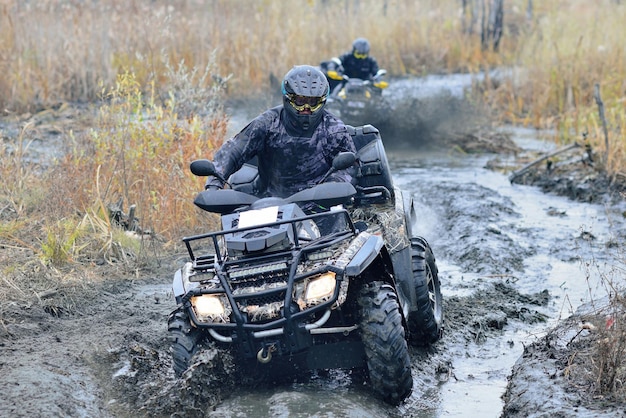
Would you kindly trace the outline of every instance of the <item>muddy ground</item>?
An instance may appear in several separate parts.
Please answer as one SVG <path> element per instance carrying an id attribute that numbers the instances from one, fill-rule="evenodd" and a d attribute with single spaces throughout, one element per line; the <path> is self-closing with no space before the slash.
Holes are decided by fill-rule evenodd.
<path id="1" fill-rule="evenodd" d="M 508 379 L 509 383 L 503 397 L 504 403 L 502 417 L 622 417 L 626 416 L 623 406 L 626 400 L 623 382 L 624 331 L 622 327 L 616 328 L 613 321 L 623 320 L 626 306 L 623 293 L 624 271 L 620 267 L 619 279 L 622 283 L 614 289 L 614 299 L 595 300 L 581 305 L 573 315 L 562 321 L 537 341 L 524 348 L 523 354 L 515 364 Z M 544 155 L 532 161 L 538 163 L 525 171 L 526 163 L 508 176 L 513 183 L 536 186 L 544 192 L 561 195 L 576 201 L 609 205 L 624 203 L 626 199 L 626 178 L 622 175 L 611 177 L 597 168 L 600 157 L 590 148 L 583 145 L 574 148 L 562 147 L 558 156 L 543 160 Z M 615 243 L 607 244 L 607 248 L 620 245 L 626 241 L 626 231 L 617 231 Z M 599 386 L 606 385 L 608 376 L 613 373 L 616 380 L 611 383 L 614 390 L 602 393 Z M 606 364 L 615 362 L 602 370 L 601 363 Z M 621 263 L 622 267 L 624 250 L 620 250 Z M 626 218 L 626 212 L 622 211 L 621 216 Z"/>
<path id="2" fill-rule="evenodd" d="M 171 367 L 166 328 L 167 316 L 175 307 L 170 287 L 173 272 L 185 261 L 185 254 L 165 254 L 154 264 L 132 272 L 115 265 L 93 265 L 94 274 L 83 282 L 29 294 L 20 299 L 2 302 L 0 333 L 0 416 L 160 417 L 173 416 L 246 416 L 239 413 L 228 414 L 218 406 L 236 392 L 256 391 L 260 382 L 250 382 L 236 371 L 229 358 L 208 347 L 183 379 L 176 379 Z M 505 327 L 530 325 L 545 321 L 544 310 L 552 296 L 545 291 L 525 295 L 505 279 L 485 285 L 483 291 L 447 297 L 444 302 L 446 327 L 443 339 L 430 349 L 411 349 L 415 390 L 425 394 L 451 380 L 472 378 L 457 375 L 453 366 L 455 357 L 475 355 L 474 346 L 499 336 Z M 574 334 L 579 335 L 581 319 L 574 315 L 538 341 L 525 347 L 524 353 L 512 369 L 504 398 L 503 417 L 553 416 L 625 416 L 619 400 L 586 396 L 587 390 L 569 379 L 566 371 L 573 348 L 570 343 Z M 537 171 L 521 177 L 519 181 L 535 184 L 546 192 L 566 193 L 574 199 L 596 202 L 622 198 L 619 193 L 624 190 L 618 181 L 589 181 L 601 177 L 577 157 L 569 166 L 561 165 L 562 179 Z M 457 248 L 446 248 L 462 271 L 480 271 L 487 275 L 506 277 L 506 273 L 520 270 L 527 250 L 503 239 L 495 249 L 481 248 L 479 241 L 459 240 Z M 477 223 L 490 223 L 485 211 L 497 216 L 511 213 L 509 205 L 492 203 L 480 188 L 470 189 L 451 186 L 461 197 L 478 201 L 469 216 Z M 366 384 L 338 372 L 301 377 L 305 381 L 322 379 L 321 390 L 337 389 L 367 394 Z M 464 147 L 475 152 L 511 152 L 514 147 L 495 148 L 488 134 L 463 135 Z M 392 408 L 381 406 L 379 412 L 393 417 L 416 416 L 420 406 L 414 404 Z M 456 201 L 440 196 L 435 203 L 452 219 L 458 210 Z M 28 257 L 27 251 L 3 248 L 0 257 L 2 263 Z M 300 413 L 292 416 L 327 416 L 322 406 L 308 414 Z M 32 276 L 45 278 L 46 272 L 33 263 Z M 273 415 L 288 416 L 277 399 Z M 450 222 L 450 234 L 467 236 Z M 586 330 L 582 336 L 589 340 L 595 335 Z M 284 388 L 287 393 L 294 383 L 289 382 Z M 13 132 L 5 123 L 3 132 Z M 331 382 L 336 378 L 339 382 L 335 388 Z M 348 408 L 343 416 L 353 416 Z M 494 169 L 500 168 L 495 157 Z"/>

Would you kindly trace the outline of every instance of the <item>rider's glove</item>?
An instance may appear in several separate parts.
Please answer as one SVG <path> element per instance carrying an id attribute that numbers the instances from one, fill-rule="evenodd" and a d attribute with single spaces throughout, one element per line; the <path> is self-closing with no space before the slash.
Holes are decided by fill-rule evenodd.
<path id="1" fill-rule="evenodd" d="M 212 176 L 210 176 L 209 178 L 208 176 L 205 186 L 205 190 L 218 190 L 223 188 L 223 184 L 221 180 L 216 177 Z"/>

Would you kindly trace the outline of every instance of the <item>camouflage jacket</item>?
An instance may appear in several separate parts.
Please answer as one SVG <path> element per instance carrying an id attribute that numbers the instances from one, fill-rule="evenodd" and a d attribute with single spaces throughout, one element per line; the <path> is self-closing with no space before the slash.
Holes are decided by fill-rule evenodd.
<path id="1" fill-rule="evenodd" d="M 310 137 L 294 137 L 288 133 L 282 119 L 284 110 L 282 105 L 263 112 L 220 148 L 214 156 L 214 163 L 217 170 L 226 179 L 253 158 L 257 156 L 259 175 L 263 188 L 267 195 L 285 197 L 319 183 L 332 165 L 333 158 L 340 152 L 348 151 L 355 152 L 354 143 L 344 124 L 338 118 L 324 110 L 323 118 Z M 347 171 L 338 171 L 326 181 L 352 181 L 351 177 Z M 215 179 L 208 179 L 207 184 L 214 183 Z"/>

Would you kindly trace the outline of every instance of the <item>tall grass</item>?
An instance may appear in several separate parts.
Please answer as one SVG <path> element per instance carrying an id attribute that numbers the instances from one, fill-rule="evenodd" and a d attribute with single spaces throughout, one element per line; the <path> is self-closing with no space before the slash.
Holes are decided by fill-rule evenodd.
<path id="1" fill-rule="evenodd" d="M 8 112 L 32 111 L 64 101 L 91 101 L 99 99 L 100 85 L 113 86 L 119 74 L 132 73 L 140 85 L 160 87 L 167 66 L 174 67 L 183 61 L 190 68 L 204 68 L 215 52 L 215 76 L 234 76 L 227 85 L 231 94 L 238 95 L 265 92 L 269 87 L 269 74 L 281 76 L 294 64 L 304 63 L 315 64 L 347 50 L 355 36 L 365 36 L 372 41 L 372 53 L 393 76 L 418 75 L 432 72 L 477 71 L 499 66 L 517 69 L 516 77 L 486 91 L 483 97 L 502 113 L 503 120 L 554 129 L 555 139 L 565 142 L 580 138 L 584 131 L 600 152 L 606 151 L 592 95 L 595 83 L 600 85 L 611 135 L 608 161 L 603 161 L 610 173 L 617 174 L 626 170 L 624 107 L 626 99 L 626 52 L 622 41 L 626 38 L 626 5 L 610 0 L 556 0 L 548 2 L 534 2 L 532 17 L 527 19 L 528 0 L 506 1 L 504 36 L 498 53 L 482 49 L 479 36 L 463 30 L 462 8 L 459 0 L 386 0 L 298 0 L 287 2 L 279 0 L 183 0 L 175 1 L 120 0 L 73 2 L 62 0 L 19 1 L 5 0 L 0 6 L 0 108 Z"/>
<path id="2" fill-rule="evenodd" d="M 29 124 L 23 125 L 14 146 L 0 145 L 0 246 L 0 337 L 9 332 L 6 324 L 24 315 L 23 306 L 39 306 L 47 312 L 56 315 L 76 310 L 76 302 L 96 290 L 90 283 L 120 274 L 130 278 L 141 269 L 158 263 L 163 243 L 169 254 L 176 254 L 182 236 L 212 228 L 217 219 L 194 208 L 192 202 L 196 192 L 202 189 L 202 180 L 192 176 L 188 169 L 189 162 L 196 158 L 209 157 L 225 137 L 228 120 L 221 108 L 224 83 L 213 79 L 214 69 L 211 61 L 204 69 L 191 68 L 181 63 L 175 67 L 165 65 L 159 90 L 153 82 L 144 86 L 129 72 L 118 75 L 113 85 L 101 88 L 101 104 L 91 126 L 83 133 L 66 132 L 62 159 L 45 166 L 29 158 L 28 147 L 39 133 Z M 136 228 L 129 232 L 110 215 L 119 209 L 118 202 L 125 208 L 135 207 Z M 106 265 L 105 274 L 99 267 Z"/>
<path id="3" fill-rule="evenodd" d="M 136 205 L 142 233 L 157 233 L 168 241 L 177 238 L 196 227 L 200 221 L 192 203 L 193 197 L 203 186 L 201 179 L 193 178 L 188 169 L 189 162 L 195 159 L 209 157 L 213 150 L 224 140 L 228 121 L 221 109 L 222 84 L 214 82 L 210 77 L 210 65 L 202 71 L 190 69 L 182 64 L 175 69 L 168 67 L 166 92 L 159 94 L 153 84 L 149 96 L 142 92 L 147 89 L 140 84 L 132 73 L 119 74 L 114 87 L 104 92 L 105 104 L 99 108 L 96 124 L 77 146 L 76 152 L 67 153 L 54 176 L 64 182 L 73 181 L 70 192 L 83 209 L 90 207 L 96 212 L 105 212 L 104 206 L 113 202 L 122 202 L 122 206 Z M 83 175 L 76 175 L 78 169 Z"/>
<path id="4" fill-rule="evenodd" d="M 609 154 L 607 159 L 599 162 L 612 175 L 626 176 L 626 128 L 624 124 L 626 96 L 626 52 L 623 41 L 626 36 L 626 27 L 617 23 L 626 19 L 626 6 L 612 1 L 591 1 L 562 0 L 540 5 L 531 24 L 524 35 L 518 39 L 517 48 L 505 52 L 505 62 L 516 66 L 518 77 L 509 80 L 498 88 L 487 93 L 493 104 L 506 110 L 506 118 L 512 122 L 553 129 L 557 142 L 569 142 L 587 137 L 599 155 Z M 598 108 L 594 99 L 594 87 L 599 84 L 609 130 L 609 148 L 607 151 Z"/>
<path id="5" fill-rule="evenodd" d="M 195 193 L 203 188 L 202 180 L 192 176 L 188 169 L 189 162 L 198 158 L 210 157 L 213 151 L 224 140 L 228 121 L 221 108 L 224 85 L 210 77 L 214 70 L 211 63 L 201 70 L 181 64 L 174 68 L 167 65 L 160 91 L 153 84 L 143 87 L 132 73 L 119 74 L 113 87 L 103 87 L 100 105 L 91 127 L 80 135 L 67 135 L 64 156 L 48 169 L 25 158 L 31 134 L 28 125 L 22 129 L 15 148 L 2 150 L 0 157 L 0 173 L 4 179 L 0 193 L 1 213 L 0 243 L 15 249 L 23 249 L 33 253 L 43 264 L 59 267 L 73 263 L 136 261 L 145 253 L 146 245 L 157 239 L 174 244 L 184 235 L 216 220 L 195 210 L 192 202 Z M 118 201 L 124 208 L 136 207 L 136 225 L 134 239 L 109 215 Z"/>
<path id="6" fill-rule="evenodd" d="M 143 85 L 161 71 L 165 54 L 172 66 L 184 60 L 190 67 L 203 67 L 209 62 L 212 51 L 217 51 L 217 72 L 222 75 L 235 74 L 230 86 L 236 94 L 266 89 L 269 72 L 282 76 L 293 64 L 304 63 L 316 64 L 349 49 L 353 38 L 364 35 L 372 40 L 373 53 L 390 72 L 398 75 L 440 71 L 477 69 L 485 58 L 480 52 L 479 42 L 460 33 L 459 2 L 429 0 L 417 2 L 406 0 L 383 2 L 368 0 L 298 0 L 294 2 L 275 0 L 194 0 L 168 1 L 122 0 L 71 2 L 60 0 L 27 1 L 7 0 L 0 7 L 0 67 L 4 76 L 0 88 L 0 103 L 8 109 L 44 106 L 59 100 L 95 100 L 98 96 L 100 82 L 111 86 L 118 74 L 131 70 Z"/>

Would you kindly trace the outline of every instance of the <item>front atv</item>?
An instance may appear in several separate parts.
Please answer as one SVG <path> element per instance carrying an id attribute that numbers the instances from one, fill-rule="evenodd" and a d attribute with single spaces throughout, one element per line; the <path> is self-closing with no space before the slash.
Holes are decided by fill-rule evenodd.
<path id="1" fill-rule="evenodd" d="M 372 126 L 352 129 L 358 152 L 357 184 L 325 183 L 298 193 L 286 199 L 268 198 L 259 199 L 247 193 L 255 176 L 253 167 L 246 167 L 229 179 L 234 190 L 200 192 L 195 202 L 199 207 L 222 215 L 222 230 L 183 239 L 191 259 L 175 274 L 173 288 L 178 307 L 170 316 L 168 325 L 174 369 L 179 376 L 190 366 L 203 341 L 208 340 L 233 352 L 240 368 L 271 374 L 282 373 L 286 370 L 307 370 L 341 368 L 366 368 L 373 391 L 390 404 L 398 404 L 411 393 L 412 383 L 408 343 L 427 344 L 435 342 L 441 334 L 443 319 L 439 279 L 432 251 L 423 238 L 411 235 L 415 221 L 411 200 L 393 186 L 380 136 Z M 330 210 L 306 214 L 299 206 L 312 203 Z"/>

